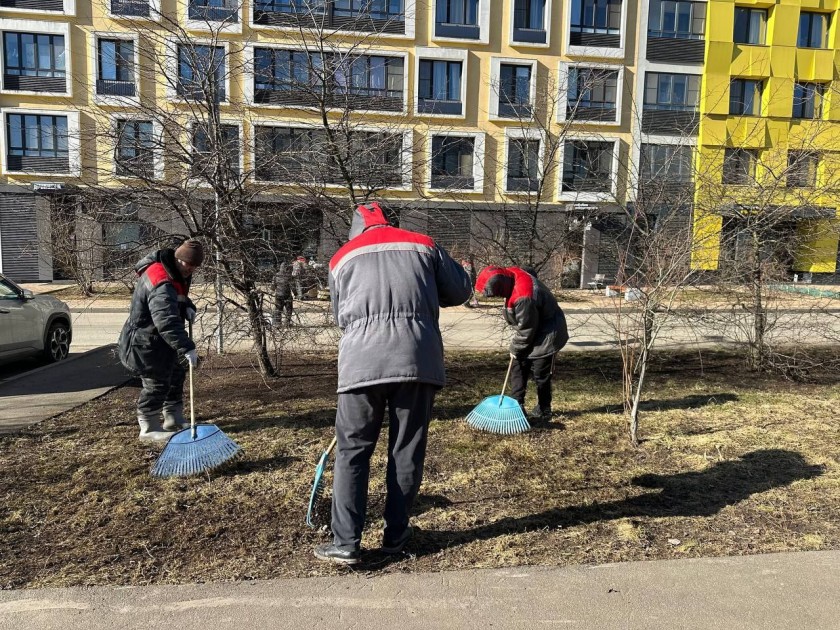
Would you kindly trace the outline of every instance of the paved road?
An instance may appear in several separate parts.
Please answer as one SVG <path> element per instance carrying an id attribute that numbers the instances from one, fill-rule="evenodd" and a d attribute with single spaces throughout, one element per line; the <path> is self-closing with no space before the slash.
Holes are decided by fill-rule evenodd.
<path id="1" fill-rule="evenodd" d="M 672 630 L 676 628 L 742 630 L 777 628 L 819 630 L 837 629 L 840 613 L 840 551 L 830 551 L 727 558 L 628 563 L 564 568 L 540 567 L 385 575 L 353 574 L 337 577 L 177 586 L 53 589 L 0 592 L 0 629 L 67 630 L 116 630 L 140 628 L 171 628 L 181 630 L 208 630 L 270 628 L 280 630 L 322 629 L 409 630 L 510 630 L 547 628 Z"/>
<path id="2" fill-rule="evenodd" d="M 503 350 L 510 331 L 505 329 L 497 310 L 454 308 L 441 311 L 441 327 L 446 347 L 450 349 L 489 350 Z M 730 314 L 722 313 L 718 316 L 705 316 L 702 321 L 687 322 L 680 318 L 670 318 L 660 338 L 660 347 L 700 344 L 721 344 L 744 338 L 742 327 L 750 325 L 747 319 L 737 323 Z M 74 333 L 73 350 L 79 352 L 115 342 L 127 315 L 125 309 L 110 309 L 105 312 L 101 310 L 73 312 Z M 770 338 L 780 335 L 794 343 L 821 343 L 840 340 L 840 314 L 826 313 L 814 315 L 806 313 L 785 313 L 780 315 L 776 333 L 771 332 Z M 611 312 L 588 312 L 570 311 L 567 316 L 572 337 L 568 348 L 578 350 L 615 348 L 615 314 Z M 308 348 L 317 347 L 334 350 L 337 338 L 335 329 L 319 332 L 319 327 L 323 326 L 325 315 L 323 307 L 312 305 L 297 310 L 299 328 L 294 329 L 292 342 Z M 238 322 L 233 327 L 230 340 L 232 347 L 245 349 L 251 345 L 241 331 L 245 328 L 245 322 Z M 211 331 L 214 324 L 214 313 L 207 313 L 196 328 L 196 336 L 200 338 Z"/>

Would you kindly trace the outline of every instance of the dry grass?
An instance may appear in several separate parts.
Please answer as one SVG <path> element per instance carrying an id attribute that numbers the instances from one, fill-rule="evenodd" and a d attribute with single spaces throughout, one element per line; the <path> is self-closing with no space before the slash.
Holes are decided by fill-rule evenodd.
<path id="1" fill-rule="evenodd" d="M 617 402 L 617 363 L 610 355 L 564 353 L 556 383 L 556 419 L 548 426 L 514 438 L 475 433 L 460 420 L 479 399 L 497 389 L 504 372 L 504 357 L 481 355 L 452 356 L 449 385 L 439 396 L 431 429 L 425 478 L 413 520 L 421 528 L 409 554 L 393 560 L 378 552 L 382 506 L 384 453 L 380 445 L 374 459 L 363 571 L 412 571 L 533 564 L 561 565 L 646 559 L 728 555 L 840 547 L 840 477 L 836 412 L 840 397 L 838 382 L 804 385 L 746 373 L 726 355 L 678 356 L 654 370 L 642 423 L 644 442 L 637 450 L 629 446 Z M 233 364 L 202 368 L 197 407 L 202 420 L 217 423 L 244 448 L 246 456 L 228 469 L 197 479 L 156 481 L 147 474 L 158 452 L 137 442 L 133 413 L 137 387 L 129 386 L 17 436 L 0 438 L 0 588 L 107 584 L 175 583 L 331 574 L 340 570 L 314 560 L 311 549 L 328 536 L 306 529 L 303 520 L 314 464 L 331 437 L 334 408 L 335 367 L 332 361 L 312 358 L 286 364 L 283 377 L 269 385 Z"/>

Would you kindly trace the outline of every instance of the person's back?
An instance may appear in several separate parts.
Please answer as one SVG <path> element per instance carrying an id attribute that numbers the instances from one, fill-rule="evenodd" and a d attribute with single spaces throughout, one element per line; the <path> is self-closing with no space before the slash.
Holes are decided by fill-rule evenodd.
<path id="1" fill-rule="evenodd" d="M 330 260 L 330 290 L 336 322 L 344 332 L 339 347 L 339 393 L 355 387 L 390 381 L 418 381 L 442 386 L 444 382 L 443 349 L 439 328 L 439 308 L 462 304 L 469 298 L 471 290 L 466 272 L 428 236 L 389 226 L 377 204 L 375 210 L 356 222 L 349 241 Z"/>

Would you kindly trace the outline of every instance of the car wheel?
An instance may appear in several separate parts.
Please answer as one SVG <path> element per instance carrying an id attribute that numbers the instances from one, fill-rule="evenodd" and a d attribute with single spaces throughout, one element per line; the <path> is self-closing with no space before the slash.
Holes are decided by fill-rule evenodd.
<path id="1" fill-rule="evenodd" d="M 51 325 L 47 334 L 44 352 L 45 359 L 49 362 L 56 362 L 64 359 L 69 355 L 70 338 L 69 329 L 67 325 L 61 322 L 56 322 Z"/>

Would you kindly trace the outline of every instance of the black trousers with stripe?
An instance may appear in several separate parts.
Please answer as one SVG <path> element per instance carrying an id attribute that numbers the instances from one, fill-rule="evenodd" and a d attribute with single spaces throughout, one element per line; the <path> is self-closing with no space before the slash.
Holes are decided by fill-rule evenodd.
<path id="1" fill-rule="evenodd" d="M 438 388 L 431 384 L 412 382 L 399 382 L 374 385 L 339 394 L 336 423 L 337 449 L 334 471 L 332 513 L 332 529 L 335 546 L 346 551 L 360 549 L 362 533 L 365 523 L 371 458 L 382 428 L 387 407 L 388 419 L 388 455 L 386 473 L 387 494 L 384 513 L 385 526 L 384 541 L 397 541 L 408 527 L 410 512 L 422 481 L 429 422 L 435 394 Z"/>

